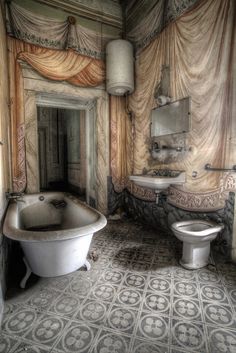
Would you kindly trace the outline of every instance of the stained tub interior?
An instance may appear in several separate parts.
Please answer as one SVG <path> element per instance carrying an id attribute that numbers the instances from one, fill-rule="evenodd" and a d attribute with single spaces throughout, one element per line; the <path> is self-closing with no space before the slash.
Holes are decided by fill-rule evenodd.
<path id="1" fill-rule="evenodd" d="M 76 202 L 66 196 L 58 194 L 51 197 L 45 197 L 44 195 L 40 195 L 33 199 L 33 197 L 24 198 L 23 202 L 19 202 L 19 228 L 23 230 L 34 231 L 45 231 L 62 230 L 78 228 L 94 223 L 98 220 L 98 215 L 91 210 L 81 202 L 76 199 Z M 44 198 L 41 202 L 40 199 Z M 79 206 L 79 212 L 77 211 Z"/>

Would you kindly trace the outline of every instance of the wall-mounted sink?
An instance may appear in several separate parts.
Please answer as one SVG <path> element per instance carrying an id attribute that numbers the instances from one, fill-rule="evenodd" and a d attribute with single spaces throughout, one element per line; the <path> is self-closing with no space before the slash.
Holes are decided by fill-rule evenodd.
<path id="1" fill-rule="evenodd" d="M 185 172 L 181 171 L 162 170 L 156 171 L 151 174 L 146 174 L 132 175 L 128 178 L 136 184 L 140 186 L 152 189 L 154 189 L 156 193 L 166 189 L 171 185 L 179 185 L 184 183 L 185 181 Z"/>

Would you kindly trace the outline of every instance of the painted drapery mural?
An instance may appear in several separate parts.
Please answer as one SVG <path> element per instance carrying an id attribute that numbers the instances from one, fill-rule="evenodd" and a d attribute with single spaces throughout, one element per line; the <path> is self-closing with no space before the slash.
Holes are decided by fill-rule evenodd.
<path id="1" fill-rule="evenodd" d="M 118 37 L 120 35 L 109 35 L 104 32 L 101 25 L 100 30 L 96 32 L 83 26 L 76 22 L 74 17 L 70 16 L 63 21 L 55 19 L 34 13 L 13 2 L 8 5 L 7 20 L 7 28 L 8 34 L 12 36 L 27 42 L 45 47 L 57 49 L 66 49 L 71 48 L 81 54 L 99 58 L 104 55 L 106 45 L 110 40 Z M 138 51 L 146 46 L 170 23 L 179 17 L 190 8 L 192 8 L 200 0 L 152 0 L 148 1 L 144 0 L 127 1 L 125 12 L 126 31 L 127 37 L 134 45 Z"/>
<path id="2" fill-rule="evenodd" d="M 110 140 L 111 138 L 110 147 L 110 165 L 113 184 L 116 192 L 121 192 L 127 185 L 127 176 L 131 174 L 132 166 L 129 162 L 132 163 L 131 159 L 128 159 L 128 154 L 132 151 L 133 127 L 133 118 L 128 109 L 128 99 L 124 97 L 120 97 L 110 96 Z"/>
<path id="3" fill-rule="evenodd" d="M 149 9 L 138 27 L 134 32 L 136 37 L 130 38 L 136 43 L 141 42 L 136 58 L 136 92 L 128 98 L 110 97 L 111 155 L 111 173 L 116 192 L 128 187 L 135 194 L 145 199 L 155 199 L 155 195 L 151 192 L 140 190 L 128 182 L 128 174 L 139 173 L 144 169 L 167 168 L 187 170 L 187 182 L 183 190 L 189 193 L 188 199 L 195 197 L 193 193 L 200 193 L 204 196 L 206 192 L 213 191 L 205 197 L 210 201 L 204 201 L 206 205 L 220 199 L 219 194 L 220 190 L 228 190 L 233 188 L 224 185 L 234 185 L 227 178 L 226 174 L 205 172 L 204 165 L 210 163 L 215 166 L 227 167 L 227 155 L 232 161 L 235 133 L 229 129 L 233 126 L 232 113 L 233 103 L 232 88 L 235 84 L 232 71 L 233 56 L 235 51 L 233 44 L 233 35 L 235 23 L 235 5 L 233 0 L 181 1 L 182 6 L 177 0 L 168 1 L 168 6 L 161 7 L 159 2 L 152 0 L 155 17 L 151 16 L 158 29 L 151 33 L 144 30 L 142 26 L 150 14 Z M 60 49 L 68 46 L 70 35 L 74 30 L 73 39 L 77 38 L 74 50 L 57 50 L 47 49 L 10 38 L 9 46 L 11 73 L 12 137 L 17 139 L 13 146 L 13 173 L 15 189 L 23 189 L 26 182 L 24 167 L 25 160 L 24 151 L 24 123 L 22 79 L 17 58 L 26 61 L 41 74 L 50 79 L 65 80 L 73 84 L 91 86 L 101 83 L 104 73 L 103 61 L 90 58 L 100 57 L 103 40 L 93 31 L 87 34 L 70 20 L 59 25 L 58 21 L 37 17 L 38 21 L 32 21 L 32 14 L 11 3 L 11 34 L 31 42 L 37 33 L 43 40 L 39 43 L 46 47 L 54 46 L 46 37 L 46 32 L 40 32 L 40 21 L 50 26 Z M 190 150 L 185 153 L 184 158 L 166 165 L 150 158 L 150 110 L 155 107 L 154 92 L 161 79 L 161 73 L 163 65 L 170 67 L 170 94 L 173 100 L 190 96 L 192 101 L 192 127 L 186 142 Z M 135 5 L 141 8 L 145 4 L 141 1 L 135 2 L 128 3 L 127 15 Z M 171 197 L 173 203 L 182 197 L 174 189 Z M 20 37 L 18 29 L 21 24 L 24 24 L 26 36 Z M 133 21 L 128 29 L 128 35 L 137 26 Z M 75 53 L 85 48 L 86 57 Z M 165 13 L 164 29 L 160 22 Z M 192 171 L 197 171 L 197 178 L 192 177 Z M 220 206 L 224 200 L 220 200 L 216 206 Z M 195 200 L 198 205 L 202 204 L 202 196 L 200 202 Z M 148 36 L 149 40 L 144 40 L 143 35 Z M 180 18 L 176 18 L 185 12 Z M 16 85 L 14 81 L 17 76 Z M 15 10 L 15 20 L 13 15 Z"/>
<path id="4" fill-rule="evenodd" d="M 193 7 L 200 0 L 148 0 L 150 1 L 142 0 L 132 0 L 127 2 L 126 14 L 126 18 L 127 38 L 134 43 L 136 50 L 139 50 L 145 47 L 170 23 L 174 21 L 189 9 Z"/>
<path id="5" fill-rule="evenodd" d="M 107 35 L 102 29 L 102 25 L 100 25 L 100 32 L 96 32 L 88 28 L 82 26 L 76 23 L 76 19 L 70 15 L 64 20 L 59 20 L 37 14 L 25 9 L 12 1 L 8 6 L 7 17 L 7 29 L 8 35 L 12 36 L 25 42 L 48 48 L 65 50 L 68 49 L 72 49 L 80 54 L 95 58 L 100 58 L 104 56 L 105 47 L 108 41 L 115 39 L 114 35 Z"/>
<path id="6" fill-rule="evenodd" d="M 168 168 L 182 170 L 186 170 L 187 178 L 184 190 L 190 192 L 188 200 L 195 198 L 194 193 L 207 193 L 211 191 L 219 196 L 222 183 L 229 185 L 223 190 L 235 188 L 235 181 L 228 183 L 231 176 L 221 173 L 207 172 L 203 167 L 208 163 L 216 167 L 228 168 L 226 156 L 235 152 L 233 143 L 236 132 L 231 130 L 233 122 L 232 110 L 235 103 L 231 90 L 236 79 L 233 75 L 233 55 L 235 55 L 235 2 L 230 0 L 209 0 L 202 1 L 196 6 L 162 31 L 162 33 L 145 48 L 136 59 L 136 90 L 129 100 L 129 107 L 135 117 L 135 137 L 133 145 L 133 153 L 129 152 L 129 157 L 133 162 L 133 173 L 141 173 L 144 167 L 148 169 Z M 152 108 L 156 107 L 154 95 L 156 85 L 160 82 L 162 66 L 170 66 L 170 95 L 173 100 L 180 99 L 187 96 L 191 96 L 191 129 L 186 142 L 188 150 L 182 159 L 165 164 L 157 159 L 150 159 L 150 113 Z M 196 205 L 191 209 L 202 209 L 222 207 L 222 202 L 217 204 L 216 198 L 208 194 L 204 203 L 196 200 Z M 172 199 L 173 203 L 182 197 L 173 190 Z M 197 178 L 192 177 L 193 170 L 197 172 Z"/>
<path id="7" fill-rule="evenodd" d="M 18 39 L 8 38 L 10 72 L 10 86 L 11 108 L 12 136 L 13 168 L 13 187 L 15 191 L 21 191 L 25 189 L 26 183 L 25 158 L 24 131 L 24 94 L 22 74 L 19 60 L 24 60 L 34 68 L 38 72 L 45 77 L 53 80 L 66 81 L 76 85 L 87 87 L 97 86 L 103 82 L 105 76 L 104 65 L 103 61 L 87 57 L 77 54 L 71 50 L 67 51 L 53 50 L 40 47 L 17 40 Z"/>

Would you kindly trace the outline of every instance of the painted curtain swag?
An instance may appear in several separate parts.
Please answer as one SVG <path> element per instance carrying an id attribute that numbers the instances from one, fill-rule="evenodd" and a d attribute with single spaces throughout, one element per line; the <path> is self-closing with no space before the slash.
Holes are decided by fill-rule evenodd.
<path id="1" fill-rule="evenodd" d="M 12 136 L 13 168 L 13 187 L 14 191 L 23 191 L 26 186 L 25 148 L 24 139 L 24 99 L 23 78 L 19 61 L 25 61 L 41 75 L 49 79 L 59 81 L 66 81 L 71 84 L 84 87 L 92 87 L 100 85 L 104 81 L 105 75 L 104 61 L 78 54 L 71 50 L 56 50 L 44 48 L 9 37 L 8 40 L 10 69 L 10 86 L 11 108 Z"/>
<path id="2" fill-rule="evenodd" d="M 38 15 L 31 12 L 13 2 L 7 3 L 7 27 L 9 52 L 10 74 L 11 106 L 12 141 L 13 163 L 13 187 L 15 191 L 21 191 L 25 189 L 26 185 L 25 149 L 24 138 L 24 100 L 23 79 L 19 61 L 26 62 L 41 75 L 51 80 L 66 81 L 71 84 L 86 87 L 94 87 L 103 83 L 105 76 L 105 71 L 104 62 L 101 60 L 106 42 L 112 38 L 104 34 L 98 33 L 78 25 L 73 17 L 69 16 L 66 20 L 62 21 Z"/>
<path id="3" fill-rule="evenodd" d="M 36 14 L 13 2 L 8 4 L 7 13 L 7 31 L 9 35 L 29 43 L 53 49 L 66 49 L 70 48 L 81 54 L 96 58 L 101 58 L 104 54 L 105 47 L 108 41 L 116 37 L 103 33 L 101 28 L 101 33 L 91 30 L 76 23 L 75 19 L 70 16 L 65 20 L 59 20 Z M 133 43 L 138 51 L 145 47 L 169 24 L 174 21 L 196 4 L 200 0 L 148 0 L 148 7 L 146 0 L 131 0 L 127 2 L 126 13 L 126 29 L 127 39 Z"/>
<path id="4" fill-rule="evenodd" d="M 59 20 L 37 14 L 34 13 L 24 8 L 13 2 L 12 2 L 7 5 L 7 31 L 8 35 L 32 44 L 51 49 L 62 49 L 60 50 L 72 49 L 79 54 L 85 55 L 94 58 L 100 59 L 104 57 L 104 52 L 107 42 L 115 38 L 115 37 L 102 32 L 102 24 L 101 27 L 101 31 L 96 32 L 80 25 L 76 23 L 76 19 L 70 15 L 64 20 Z"/>

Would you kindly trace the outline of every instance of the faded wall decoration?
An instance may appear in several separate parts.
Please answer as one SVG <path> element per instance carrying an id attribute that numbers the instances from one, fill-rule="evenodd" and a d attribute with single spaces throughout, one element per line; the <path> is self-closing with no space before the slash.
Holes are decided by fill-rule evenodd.
<path id="1" fill-rule="evenodd" d="M 72 84 L 84 87 L 92 87 L 97 86 L 103 82 L 105 75 L 104 64 L 102 60 L 94 59 L 77 54 L 71 50 L 67 51 L 60 51 L 38 47 L 18 40 L 13 38 L 8 38 L 9 57 L 10 67 L 10 85 L 11 107 L 12 135 L 13 167 L 13 187 L 15 191 L 21 191 L 25 189 L 26 183 L 25 160 L 24 133 L 24 97 L 23 80 L 19 60 L 25 61 L 43 76 L 52 80 L 61 81 L 67 81 Z"/>
<path id="2" fill-rule="evenodd" d="M 235 190 L 234 182 L 230 187 L 221 187 L 222 179 L 227 184 L 228 177 L 225 173 L 205 171 L 204 166 L 208 163 L 215 167 L 224 168 L 229 168 L 228 155 L 236 161 L 236 152 L 234 145 L 236 131 L 233 127 L 232 113 L 236 98 L 232 94 L 236 79 L 232 66 L 236 48 L 232 45 L 235 31 L 235 2 L 228 0 L 220 1 L 216 0 L 200 1 L 192 10 L 186 13 L 162 31 L 160 35 L 143 50 L 136 59 L 136 89 L 129 99 L 129 108 L 134 114 L 135 131 L 133 135 L 133 150 L 129 149 L 127 165 L 133 165 L 132 173 L 139 174 L 144 170 L 167 168 L 186 171 L 187 180 L 182 188 L 171 188 L 172 193 L 168 200 L 179 207 L 185 207 L 189 209 L 212 209 L 221 208 L 227 195 L 227 190 Z M 189 151 L 185 153 L 185 157 L 174 162 L 169 161 L 165 164 L 157 159 L 152 159 L 150 155 L 150 112 L 156 105 L 154 98 L 155 86 L 160 81 L 162 65 L 170 67 L 170 94 L 173 100 L 191 96 L 191 106 L 192 126 L 191 130 L 187 135 Z M 193 171 L 197 171 L 197 177 L 192 177 Z M 131 192 L 136 193 L 137 188 L 133 186 Z M 142 198 L 146 197 L 144 192 Z"/>
<path id="3" fill-rule="evenodd" d="M 200 2 L 199 0 L 151 0 L 147 1 L 139 0 L 132 0 L 127 2 L 126 15 L 127 38 L 134 43 L 137 50 L 138 51 L 147 46 L 153 39 L 157 37 L 164 28 L 170 23 L 175 20 L 191 8 L 196 4 Z"/>
<path id="4" fill-rule="evenodd" d="M 8 35 L 28 43 L 51 49 L 58 49 L 62 50 L 69 49 L 73 49 L 79 54 L 85 55 L 93 58 L 97 58 L 101 59 L 104 55 L 105 46 L 109 40 L 117 38 L 117 36 L 105 34 L 101 24 L 100 31 L 96 32 L 77 23 L 75 17 L 69 16 L 64 20 L 59 20 L 34 13 L 24 8 L 13 2 L 7 5 L 7 29 Z"/>

